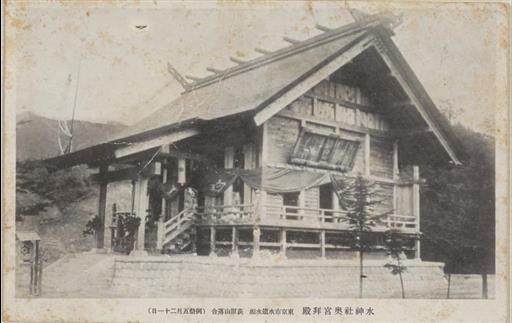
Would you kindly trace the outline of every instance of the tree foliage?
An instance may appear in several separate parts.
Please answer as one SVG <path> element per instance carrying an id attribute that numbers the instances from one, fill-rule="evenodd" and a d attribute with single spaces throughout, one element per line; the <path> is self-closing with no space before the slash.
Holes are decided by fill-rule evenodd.
<path id="1" fill-rule="evenodd" d="M 402 274 L 407 270 L 407 267 L 403 264 L 402 259 L 406 257 L 404 253 L 408 242 L 404 235 L 399 230 L 394 229 L 388 230 L 385 234 L 384 245 L 388 254 L 394 262 L 389 262 L 384 265 L 385 268 L 388 268 L 393 275 L 398 275 L 400 279 L 402 298 L 405 298 L 405 291 L 403 278 Z"/>
<path id="2" fill-rule="evenodd" d="M 454 130 L 464 146 L 467 156 L 462 166 L 442 166 L 422 165 L 422 177 L 426 179 L 426 185 L 422 187 L 421 204 L 421 227 L 424 234 L 422 245 L 422 260 L 445 261 L 447 271 L 451 273 L 494 273 L 495 239 L 495 194 L 494 139 L 461 126 L 454 126 Z"/>
<path id="3" fill-rule="evenodd" d="M 24 215 L 36 215 L 45 210 L 52 205 L 63 208 L 76 201 L 88 195 L 94 190 L 88 178 L 89 174 L 87 170 L 79 167 L 51 172 L 41 163 L 29 161 L 25 161 L 16 163 L 16 212 L 17 216 Z"/>
<path id="4" fill-rule="evenodd" d="M 371 240 L 368 234 L 377 223 L 384 217 L 392 213 L 393 209 L 383 213 L 376 212 L 374 206 L 380 204 L 385 200 L 377 198 L 380 194 L 378 186 L 373 182 L 369 181 L 360 174 L 352 181 L 346 181 L 343 185 L 337 184 L 337 181 L 333 181 L 335 184 L 335 188 L 341 205 L 346 212 L 346 217 L 349 224 L 350 231 L 353 235 L 353 239 L 350 242 L 354 250 L 358 251 L 359 255 L 360 285 L 360 293 L 359 297 L 363 298 L 364 263 L 363 258 L 364 252 L 368 251 L 374 244 Z"/>

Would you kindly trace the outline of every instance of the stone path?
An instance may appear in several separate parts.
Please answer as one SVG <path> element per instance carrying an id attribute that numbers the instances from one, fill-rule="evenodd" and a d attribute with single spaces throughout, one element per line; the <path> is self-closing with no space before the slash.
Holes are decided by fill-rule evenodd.
<path id="1" fill-rule="evenodd" d="M 43 268 L 42 291 L 41 298 L 92 297 L 115 297 L 110 290 L 110 285 L 113 273 L 113 267 L 115 256 L 90 252 L 85 253 L 69 254 L 44 268 Z M 28 272 L 19 276 L 17 284 L 17 297 L 23 297 L 27 296 L 28 286 Z M 29 268 L 23 268 L 25 272 Z"/>

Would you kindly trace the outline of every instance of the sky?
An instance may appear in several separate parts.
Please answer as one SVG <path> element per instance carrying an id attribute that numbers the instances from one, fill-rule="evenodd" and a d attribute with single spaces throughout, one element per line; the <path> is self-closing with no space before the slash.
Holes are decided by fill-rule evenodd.
<path id="1" fill-rule="evenodd" d="M 138 5 L 96 6 L 86 3 L 18 6 L 12 13 L 11 27 L 16 27 L 16 78 L 17 112 L 30 111 L 43 116 L 58 119 L 71 119 L 76 91 L 76 119 L 98 122 L 117 122 L 132 124 L 177 97 L 183 90 L 167 71 L 167 63 L 171 63 L 181 74 L 200 77 L 209 75 L 205 67 L 225 68 L 235 64 L 229 61 L 230 55 L 246 60 L 259 56 L 253 49 L 257 47 L 274 50 L 287 46 L 281 37 L 286 36 L 301 40 L 322 33 L 313 26 L 319 24 L 334 28 L 354 21 L 346 7 L 356 7 L 367 12 L 377 12 L 389 9 L 403 16 L 403 23 L 395 29 L 396 34 L 393 39 L 437 105 L 446 112 L 449 106 L 455 120 L 482 132 L 491 133 L 494 126 L 494 112 L 496 87 L 495 72 L 497 68 L 496 51 L 500 44 L 498 26 L 500 12 L 496 6 L 470 5 L 421 5 L 403 4 L 393 8 L 358 3 L 338 2 L 268 2 L 238 4 L 231 2 L 203 2 L 193 3 L 149 1 Z M 147 26 L 141 30 L 135 26 Z"/>

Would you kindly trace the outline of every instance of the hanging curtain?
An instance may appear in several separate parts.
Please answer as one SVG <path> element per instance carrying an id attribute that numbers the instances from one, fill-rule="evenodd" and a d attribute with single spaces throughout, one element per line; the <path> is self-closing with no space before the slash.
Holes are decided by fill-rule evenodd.
<path id="1" fill-rule="evenodd" d="M 323 185 L 331 182 L 331 176 L 327 173 L 320 173 L 303 170 L 285 169 L 273 167 L 265 167 L 249 170 L 235 169 L 225 170 L 215 169 L 211 169 L 203 174 L 200 186 L 200 190 L 207 195 L 215 196 L 222 193 L 239 178 L 246 184 L 252 188 L 265 191 L 269 193 L 286 193 L 297 192 L 308 189 L 312 187 Z"/>

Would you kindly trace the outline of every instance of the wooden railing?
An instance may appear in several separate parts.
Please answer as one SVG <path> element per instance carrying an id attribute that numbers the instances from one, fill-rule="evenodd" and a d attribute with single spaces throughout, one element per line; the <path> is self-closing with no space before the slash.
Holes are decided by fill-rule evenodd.
<path id="1" fill-rule="evenodd" d="M 254 204 L 238 204 L 236 205 L 221 205 L 197 208 L 196 216 L 200 220 L 206 221 L 210 220 L 248 220 L 253 218 L 254 214 Z"/>
<path id="2" fill-rule="evenodd" d="M 292 223 L 288 221 L 307 222 L 310 227 L 312 222 L 330 224 L 338 228 L 348 228 L 350 224 L 350 220 L 347 216 L 347 211 L 343 210 L 301 207 L 293 206 L 266 204 L 259 208 L 252 204 L 242 204 L 238 205 L 225 205 L 211 206 L 207 208 L 198 208 L 196 215 L 198 220 L 203 223 L 224 224 L 234 224 L 238 223 L 249 224 L 253 223 L 256 217 L 255 210 L 260 209 L 262 223 L 267 219 L 275 223 L 280 221 Z M 375 228 L 407 229 L 412 230 L 418 227 L 418 220 L 415 216 L 391 214 L 381 219 L 375 220 Z"/>
<path id="3" fill-rule="evenodd" d="M 185 209 L 173 217 L 172 217 L 163 224 L 163 231 L 162 246 L 170 242 L 176 238 L 180 234 L 186 230 L 190 228 L 193 223 L 195 215 L 193 209 Z"/>
<path id="4" fill-rule="evenodd" d="M 418 228 L 418 220 L 415 216 L 391 214 L 387 217 L 386 224 L 388 228 L 397 229 L 413 229 Z"/>
<path id="5" fill-rule="evenodd" d="M 348 218 L 346 216 L 346 211 L 342 210 L 326 209 L 289 206 L 284 205 L 282 206 L 268 204 L 264 206 L 265 208 L 265 216 L 276 219 L 287 220 L 312 221 L 336 223 L 344 222 L 348 222 Z"/>

